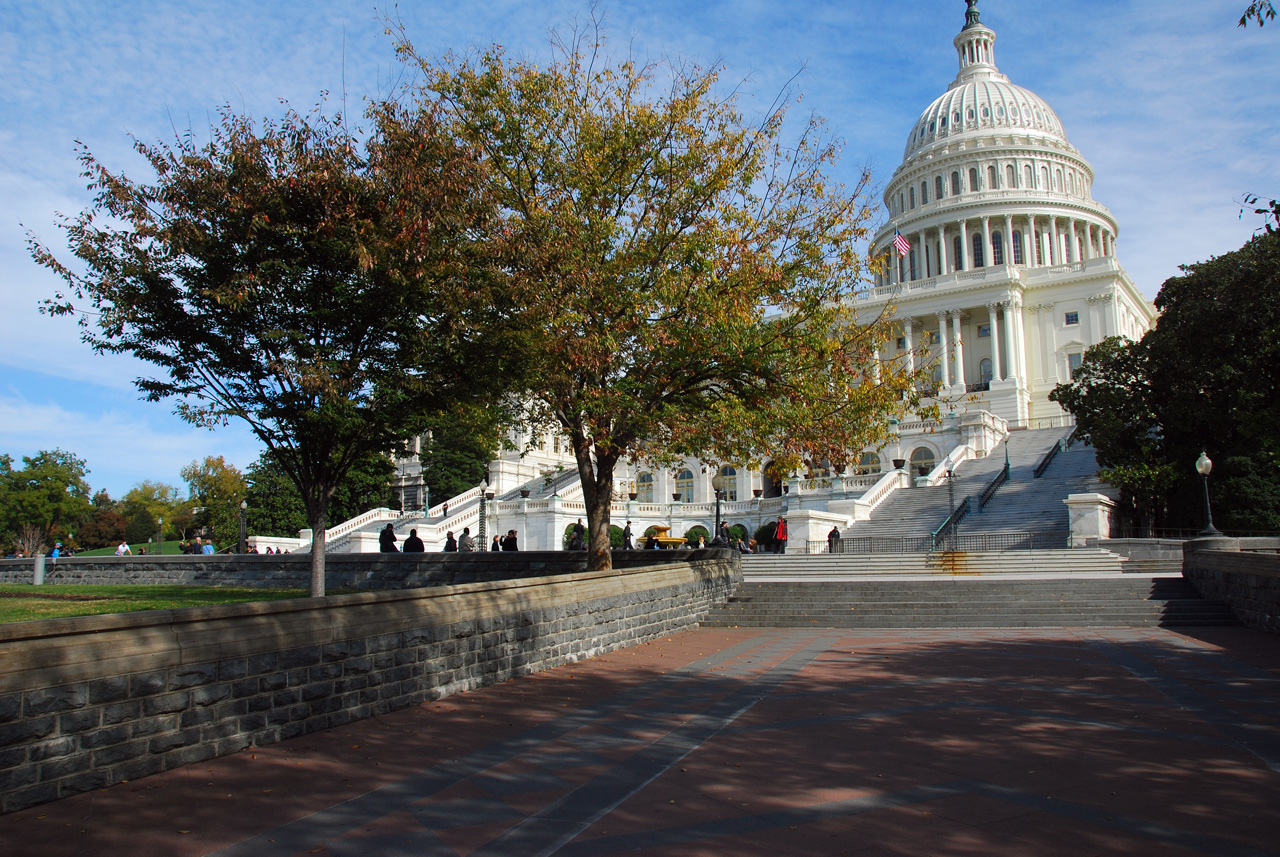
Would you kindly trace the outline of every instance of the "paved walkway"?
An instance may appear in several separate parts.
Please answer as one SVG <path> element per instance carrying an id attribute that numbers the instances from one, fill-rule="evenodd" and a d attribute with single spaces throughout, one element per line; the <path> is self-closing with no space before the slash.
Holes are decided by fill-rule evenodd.
<path id="1" fill-rule="evenodd" d="M 0 817 L 0 855 L 218 855 L 224 857 L 399 855 L 838 855 L 1280 855 L 1280 638 L 1238 628 L 1199 631 L 990 631 L 698 630 L 476 692 Z"/>

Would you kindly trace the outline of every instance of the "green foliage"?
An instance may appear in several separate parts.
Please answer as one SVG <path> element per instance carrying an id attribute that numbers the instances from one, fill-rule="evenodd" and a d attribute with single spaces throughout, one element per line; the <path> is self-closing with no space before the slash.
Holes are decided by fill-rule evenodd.
<path id="1" fill-rule="evenodd" d="M 94 549 L 117 545 L 126 538 L 128 521 L 123 515 L 111 508 L 100 508 L 95 502 L 95 509 L 91 518 L 76 531 L 76 542 L 81 548 Z"/>
<path id="2" fill-rule="evenodd" d="M 281 121 L 257 124 L 224 108 L 205 145 L 188 133 L 169 144 L 135 141 L 134 148 L 152 171 L 151 182 L 138 182 L 108 169 L 84 148 L 79 155 L 95 198 L 91 208 L 61 223 L 78 266 L 65 265 L 33 237 L 28 238 L 33 257 L 65 279 L 69 290 L 46 304 L 48 313 L 78 315 L 84 340 L 101 353 L 131 353 L 158 371 L 135 382 L 149 400 L 178 399 L 177 412 L 195 424 L 212 426 L 243 418 L 301 492 L 311 527 L 323 534 L 334 491 L 357 460 L 370 453 L 387 453 L 415 433 L 423 418 L 461 398 L 479 400 L 506 380 L 508 359 L 522 351 L 502 335 L 505 310 L 482 236 L 495 216 L 475 159 L 426 113 L 407 119 L 386 106 L 368 134 L 347 133 L 344 117 L 287 113 Z M 312 592 L 323 595 L 323 535 L 318 536 L 312 563 Z"/>
<path id="3" fill-rule="evenodd" d="M 307 518 L 301 493 L 270 451 L 265 451 L 246 471 L 247 526 L 250 535 L 269 535 L 296 538 L 299 530 L 307 527 Z M 391 507 L 396 499 L 393 495 L 394 464 L 387 456 L 376 453 L 368 453 L 355 462 L 334 490 L 330 506 L 333 517 L 332 523 L 337 524 L 377 507 Z"/>
<path id="4" fill-rule="evenodd" d="M 501 441 L 500 423 L 493 412 L 479 409 L 458 409 L 443 418 L 432 419 L 428 426 L 430 435 L 419 457 L 424 480 L 429 490 L 433 504 L 438 504 L 477 486 L 486 478 L 488 465 L 495 456 Z"/>
<path id="5" fill-rule="evenodd" d="M 730 543 L 735 544 L 740 539 L 744 541 L 748 540 L 748 531 L 745 525 L 741 524 L 734 524 L 729 527 Z"/>
<path id="6" fill-rule="evenodd" d="M 1095 445 L 1106 478 L 1129 491 L 1140 507 L 1152 511 L 1159 522 L 1172 527 L 1203 527 L 1203 484 L 1193 465 L 1202 450 L 1217 464 L 1209 481 L 1216 525 L 1231 530 L 1280 530 L 1280 504 L 1275 486 L 1280 485 L 1280 354 L 1280 233 L 1268 232 L 1252 239 L 1240 250 L 1183 268 L 1184 275 L 1167 279 L 1156 301 L 1162 316 L 1138 344 L 1108 340 L 1090 349 L 1075 380 L 1054 390 L 1052 397 L 1075 415 L 1083 436 Z"/>
<path id="7" fill-rule="evenodd" d="M 140 507 L 134 507 L 128 516 L 125 531 L 125 539 L 130 543 L 139 543 L 151 541 L 158 534 L 158 527 L 157 518 L 144 508 Z"/>
<path id="8" fill-rule="evenodd" d="M 557 55 L 547 64 L 512 61 L 496 46 L 477 58 L 423 59 L 403 38 L 398 50 L 421 71 L 422 85 L 413 92 L 415 114 L 438 117 L 483 161 L 491 195 L 504 213 L 499 250 L 527 333 L 525 389 L 533 423 L 562 429 L 574 449 L 592 531 L 591 568 L 609 568 L 606 534 L 615 467 L 625 457 L 663 462 L 694 453 L 731 461 L 766 450 L 774 459 L 842 459 L 849 451 L 887 438 L 885 416 L 916 405 L 903 367 L 886 366 L 874 384 L 869 367 L 889 333 L 886 317 L 859 324 L 852 300 L 869 267 L 855 252 L 876 217 L 867 175 L 850 191 L 828 177 L 839 151 L 818 119 L 788 123 L 788 99 L 766 116 L 744 121 L 735 95 L 718 93 L 720 68 L 607 60 L 600 32 L 552 42 Z"/>
<path id="9" fill-rule="evenodd" d="M 228 464 L 222 456 L 208 456 L 201 462 L 194 461 L 179 472 L 182 478 L 187 482 L 191 499 L 204 510 L 195 516 L 197 523 L 211 531 L 213 540 L 220 544 L 231 544 L 239 541 L 240 502 L 245 499 L 247 484 L 238 469 Z"/>
<path id="10" fill-rule="evenodd" d="M 41 451 L 34 457 L 24 457 L 22 470 L 14 470 L 11 456 L 0 456 L 0 534 L 5 537 L 6 544 L 16 544 L 29 554 L 49 547 L 55 540 L 64 540 L 92 517 L 92 507 L 84 460 L 60 449 Z"/>
<path id="11" fill-rule="evenodd" d="M 684 533 L 684 537 L 690 546 L 696 546 L 699 538 L 700 537 L 704 538 L 709 544 L 711 537 L 710 533 L 707 528 L 700 525 L 695 525 Z"/>

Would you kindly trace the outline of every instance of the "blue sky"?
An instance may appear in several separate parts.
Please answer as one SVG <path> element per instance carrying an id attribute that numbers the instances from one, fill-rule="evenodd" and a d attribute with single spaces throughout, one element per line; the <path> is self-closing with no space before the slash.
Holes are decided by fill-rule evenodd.
<path id="1" fill-rule="evenodd" d="M 37 307 L 60 283 L 29 260 L 27 229 L 53 248 L 62 246 L 55 215 L 77 213 L 90 202 L 74 151 L 78 139 L 106 164 L 143 178 L 129 138 L 172 140 L 176 130 L 208 128 L 220 104 L 261 117 L 279 116 L 281 99 L 305 110 L 328 91 L 330 104 L 358 114 L 366 97 L 389 94 L 404 77 L 377 9 L 397 15 L 421 53 L 504 45 L 513 56 L 545 59 L 548 31 L 590 19 L 589 2 L 405 2 L 376 6 L 363 0 L 208 0 L 204 2 L 0 0 L 0 452 L 18 457 L 59 446 L 88 460 L 90 484 L 118 497 L 143 478 L 180 484 L 179 468 L 204 455 L 222 455 L 241 468 L 258 457 L 258 443 L 238 425 L 211 432 L 189 426 L 172 414 L 172 405 L 141 402 L 131 382 L 145 369 L 127 358 L 97 356 L 80 343 L 74 323 L 39 315 Z M 983 21 L 997 32 L 996 60 L 1002 72 L 1047 100 L 1062 119 L 1070 140 L 1095 167 L 1094 194 L 1120 221 L 1119 258 L 1150 298 L 1179 266 L 1240 247 L 1261 221 L 1237 217 L 1244 192 L 1280 195 L 1280 77 L 1274 74 L 1280 22 L 1244 31 L 1235 26 L 1247 0 L 1060 2 L 981 0 Z M 600 5 L 612 51 L 725 65 L 725 81 L 745 81 L 745 111 L 761 112 L 794 74 L 804 110 L 824 116 L 846 146 L 841 172 L 851 183 L 866 163 L 880 185 L 892 176 L 915 118 L 953 80 L 957 65 L 951 41 L 963 22 L 964 0 L 755 2 L 615 0 Z"/>

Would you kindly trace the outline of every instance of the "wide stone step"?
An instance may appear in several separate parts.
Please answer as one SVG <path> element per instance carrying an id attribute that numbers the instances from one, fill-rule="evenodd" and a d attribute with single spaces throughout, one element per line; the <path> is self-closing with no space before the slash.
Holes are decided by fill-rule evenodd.
<path id="1" fill-rule="evenodd" d="M 703 624 L 710 627 L 823 627 L 874 628 L 987 627 L 1099 627 L 1214 626 L 1239 624 L 1227 606 L 1203 599 L 1184 579 L 1118 575 L 1105 579 L 1012 580 L 859 581 L 744 582 L 726 603 L 716 606 Z"/>

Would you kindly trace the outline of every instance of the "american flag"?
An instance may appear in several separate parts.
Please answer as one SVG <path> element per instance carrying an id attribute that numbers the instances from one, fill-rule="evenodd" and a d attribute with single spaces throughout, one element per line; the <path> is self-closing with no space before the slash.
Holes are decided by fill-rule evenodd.
<path id="1" fill-rule="evenodd" d="M 911 246 L 905 237 L 899 232 L 895 231 L 895 236 L 892 244 L 900 256 L 907 256 Z"/>

